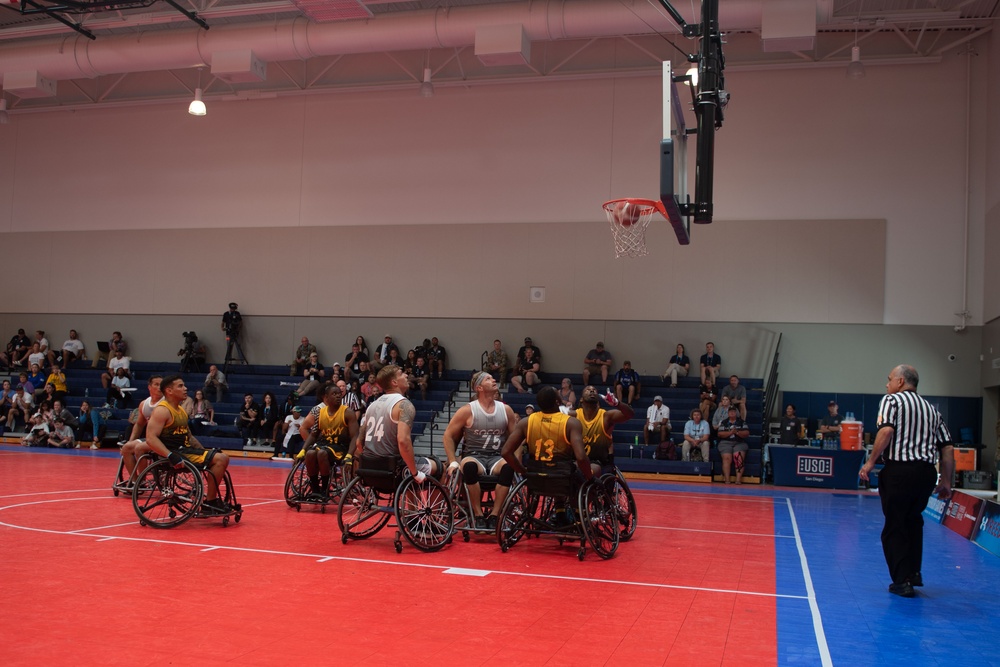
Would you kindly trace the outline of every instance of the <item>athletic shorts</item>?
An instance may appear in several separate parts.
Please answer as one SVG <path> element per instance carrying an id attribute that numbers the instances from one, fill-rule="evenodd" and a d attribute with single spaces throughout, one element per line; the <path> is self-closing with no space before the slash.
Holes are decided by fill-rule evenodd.
<path id="1" fill-rule="evenodd" d="M 473 454 L 461 457 L 460 461 L 471 460 L 475 461 L 479 469 L 480 475 L 497 475 L 505 462 L 503 458 L 498 456 L 488 456 L 477 454 Z"/>
<path id="2" fill-rule="evenodd" d="M 744 453 L 748 451 L 748 445 L 744 442 L 723 440 L 719 442 L 718 449 L 720 454 L 733 454 L 735 451 Z"/>
<path id="3" fill-rule="evenodd" d="M 325 452 L 330 458 L 332 463 L 333 462 L 341 463 L 348 452 L 348 447 L 337 444 L 319 444 L 317 447 L 318 451 Z"/>
<path id="4" fill-rule="evenodd" d="M 426 475 L 431 475 L 432 469 L 432 464 L 430 459 L 425 457 L 415 457 L 415 462 L 418 472 L 422 472 Z"/>
<path id="5" fill-rule="evenodd" d="M 602 448 L 599 452 L 592 449 L 588 456 L 590 463 L 596 463 L 604 467 L 611 465 L 613 465 L 613 456 L 606 448 Z"/>
<path id="6" fill-rule="evenodd" d="M 202 468 L 210 466 L 211 462 L 215 456 L 220 450 L 214 449 L 206 449 L 190 447 L 181 447 L 171 451 L 176 451 L 181 454 L 185 458 L 197 466 Z"/>

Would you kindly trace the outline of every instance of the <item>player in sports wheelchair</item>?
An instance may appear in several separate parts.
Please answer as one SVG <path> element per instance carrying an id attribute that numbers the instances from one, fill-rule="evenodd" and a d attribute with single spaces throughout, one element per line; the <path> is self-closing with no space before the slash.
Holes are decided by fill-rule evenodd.
<path id="1" fill-rule="evenodd" d="M 579 543 L 577 557 L 584 560 L 587 542 L 602 559 L 612 558 L 620 542 L 618 516 L 613 500 L 601 478 L 594 474 L 584 448 L 581 424 L 576 418 L 560 412 L 558 396 L 554 388 L 546 387 L 539 391 L 538 402 L 541 410 L 520 421 L 505 443 L 502 454 L 504 458 L 524 479 L 513 487 L 500 512 L 496 533 L 501 550 L 505 552 L 524 537 L 547 535 L 555 536 L 560 542 L 575 541 Z M 518 459 L 515 452 L 527 440 L 527 467 Z"/>
<path id="2" fill-rule="evenodd" d="M 424 480 L 412 476 L 400 456 L 378 456 L 362 452 L 354 477 L 343 492 L 338 509 L 338 522 L 342 535 L 342 543 L 346 545 L 349 539 L 361 540 L 375 535 L 394 517 L 397 530 L 394 539 L 394 546 L 398 554 L 402 550 L 401 536 L 419 550 L 427 552 L 437 551 L 450 542 L 455 529 L 455 509 L 450 491 L 432 476 L 417 475 Z M 440 468 L 435 460 L 431 467 Z"/>
<path id="3" fill-rule="evenodd" d="M 164 399 L 156 405 L 148 421 L 146 432 L 146 443 L 151 451 L 152 462 L 138 475 L 132 490 L 133 507 L 141 524 L 164 529 L 177 526 L 192 518 L 222 518 L 223 527 L 228 525 L 231 516 L 238 523 L 242 516 L 242 508 L 237 499 L 228 470 L 229 457 L 218 449 L 204 449 L 188 431 L 187 416 L 179 404 L 187 397 L 187 389 L 181 376 L 169 376 L 160 383 Z"/>
<path id="4" fill-rule="evenodd" d="M 285 484 L 285 499 L 288 506 L 299 511 L 303 505 L 319 506 L 323 514 L 328 504 L 339 505 L 342 494 L 352 476 L 353 458 L 359 427 L 357 415 L 342 403 L 341 389 L 334 382 L 328 382 L 319 390 L 323 401 L 314 408 L 299 427 L 299 431 L 305 443 L 298 454 Z"/>

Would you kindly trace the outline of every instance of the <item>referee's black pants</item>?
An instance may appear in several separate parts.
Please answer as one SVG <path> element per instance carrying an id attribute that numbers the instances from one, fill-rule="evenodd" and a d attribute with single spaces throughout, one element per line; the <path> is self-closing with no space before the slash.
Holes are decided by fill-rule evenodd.
<path id="1" fill-rule="evenodd" d="M 922 566 L 923 512 L 936 485 L 937 472 L 933 464 L 919 461 L 911 462 L 887 461 L 879 476 L 879 492 L 885 521 L 881 536 L 884 555 L 893 583 L 901 584 L 920 571 Z"/>

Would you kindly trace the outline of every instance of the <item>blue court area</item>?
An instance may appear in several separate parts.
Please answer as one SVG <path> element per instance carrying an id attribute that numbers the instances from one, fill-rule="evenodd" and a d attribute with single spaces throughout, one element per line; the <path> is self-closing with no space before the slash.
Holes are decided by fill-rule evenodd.
<path id="1" fill-rule="evenodd" d="M 793 490 L 788 488 L 726 487 L 693 488 L 689 485 L 646 484 L 635 481 L 632 488 L 760 497 L 773 499 L 777 610 L 778 665 L 842 665 L 973 666 L 1000 665 L 1000 653 L 995 634 L 1000 617 L 1000 559 L 939 524 L 925 523 L 923 578 L 925 585 L 912 600 L 887 593 L 889 580 L 879 538 L 883 520 L 877 491 L 842 492 Z"/>

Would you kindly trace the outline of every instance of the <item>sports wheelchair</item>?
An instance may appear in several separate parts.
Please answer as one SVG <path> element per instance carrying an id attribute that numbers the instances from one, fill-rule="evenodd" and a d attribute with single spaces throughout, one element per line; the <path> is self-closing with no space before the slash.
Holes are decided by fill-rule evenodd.
<path id="1" fill-rule="evenodd" d="M 454 507 L 455 521 L 455 531 L 461 530 L 463 541 L 470 542 L 470 534 L 486 534 L 494 536 L 496 532 L 495 528 L 478 527 L 475 523 L 475 516 L 465 483 L 462 471 L 459 469 L 447 470 L 442 483 L 449 492 Z M 488 519 L 492 516 L 496 516 L 501 508 L 495 506 L 495 490 L 499 479 L 498 475 L 480 474 L 479 479 L 480 488 L 482 492 L 481 507 L 484 519 Z M 516 475 L 511 487 L 512 489 L 520 479 Z"/>
<path id="2" fill-rule="evenodd" d="M 531 461 L 525 478 L 513 487 L 499 515 L 496 536 L 502 552 L 507 552 L 509 548 L 526 536 L 552 535 L 558 538 L 560 545 L 568 541 L 579 541 L 577 555 L 580 561 L 584 560 L 587 542 L 602 559 L 611 558 L 617 550 L 620 540 L 620 527 L 615 502 L 601 478 L 580 483 L 572 463 L 544 463 Z M 570 506 L 575 499 L 575 507 Z"/>
<path id="3" fill-rule="evenodd" d="M 225 513 L 203 511 L 206 478 L 211 472 L 184 458 L 181 468 L 176 468 L 166 459 L 151 453 L 140 456 L 140 461 L 147 456 L 152 461 L 137 477 L 131 490 L 133 507 L 142 527 L 147 525 L 157 528 L 171 528 L 182 524 L 192 518 L 222 518 L 222 526 L 228 526 L 231 516 L 236 523 L 240 522 L 243 511 L 237 500 L 228 469 L 218 485 L 218 496 L 228 509 Z"/>
<path id="4" fill-rule="evenodd" d="M 312 505 L 319 506 L 322 513 L 326 512 L 327 505 L 339 506 L 340 500 L 343 492 L 351 478 L 350 467 L 345 467 L 339 462 L 335 462 L 331 467 L 331 473 L 327 493 L 319 495 L 313 493 L 304 459 L 298 459 L 294 464 L 286 480 L 284 490 L 286 505 L 300 512 L 302 505 Z"/>
<path id="5" fill-rule="evenodd" d="M 607 489 L 616 510 L 619 527 L 619 538 L 621 542 L 629 541 L 634 534 L 637 526 L 637 513 L 635 499 L 621 471 L 614 465 L 606 468 L 599 478 L 600 483 Z"/>
<path id="6" fill-rule="evenodd" d="M 449 491 L 436 479 L 429 477 L 422 483 L 417 483 L 398 456 L 386 457 L 363 454 L 354 477 L 343 491 L 338 509 L 338 521 L 343 545 L 350 539 L 366 539 L 377 533 L 394 517 L 397 531 L 393 542 L 397 553 L 402 551 L 401 536 L 418 549 L 425 552 L 437 551 L 450 542 L 454 531 L 455 511 Z"/>

